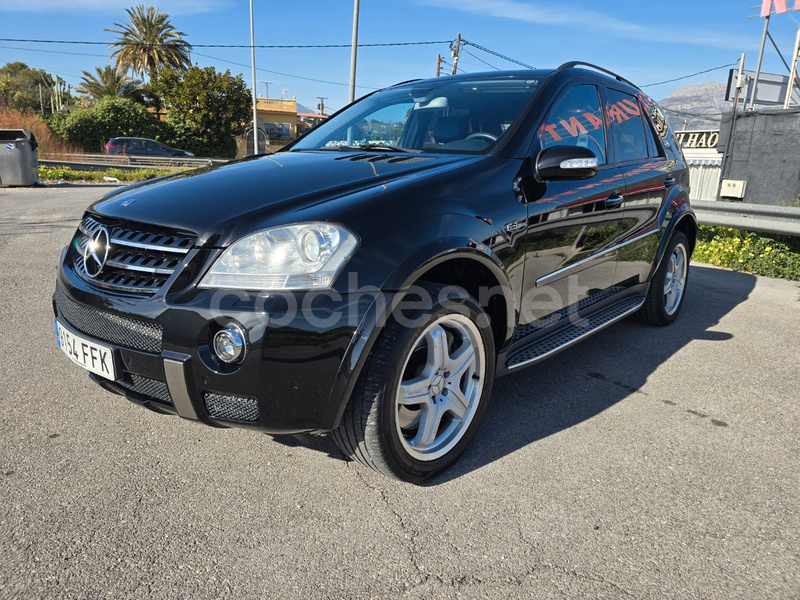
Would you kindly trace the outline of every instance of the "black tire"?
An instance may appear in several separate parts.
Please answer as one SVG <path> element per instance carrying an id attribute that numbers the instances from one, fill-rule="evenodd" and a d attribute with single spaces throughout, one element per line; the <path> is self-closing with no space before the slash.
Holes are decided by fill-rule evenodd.
<path id="1" fill-rule="evenodd" d="M 688 240 L 684 233 L 677 231 L 672 237 L 660 265 L 652 279 L 644 305 L 634 314 L 634 318 L 641 323 L 657 326 L 667 326 L 674 322 L 678 316 L 685 300 L 689 276 L 689 261 L 691 256 Z M 681 292 L 676 304 L 671 305 L 667 296 L 664 292 L 672 257 L 676 251 L 683 254 L 685 262 L 685 272 Z"/>
<path id="2" fill-rule="evenodd" d="M 426 282 L 417 285 L 432 301 L 427 307 L 402 311 L 403 320 L 413 320 L 413 326 L 402 326 L 394 317 L 390 317 L 368 357 L 338 428 L 332 432 L 332 437 L 346 456 L 387 476 L 409 482 L 420 483 L 443 471 L 453 464 L 466 449 L 473 438 L 484 415 L 493 383 L 496 361 L 492 331 L 489 319 L 476 300 L 461 288 Z M 461 428 L 458 436 L 448 442 L 454 444 L 441 456 L 425 457 L 421 460 L 416 456 L 401 422 L 404 407 L 397 400 L 404 374 L 412 370 L 412 357 L 424 352 L 426 356 L 433 350 L 420 348 L 426 332 L 442 323 L 445 330 L 450 319 L 459 319 L 473 335 L 468 339 L 483 345 L 484 362 L 479 376 L 473 374 L 468 380 L 466 370 L 461 381 L 479 380 L 481 389 L 472 393 L 477 399 L 470 404 L 471 417 L 459 420 L 450 414 L 450 427 Z M 430 389 L 424 394 L 425 402 L 432 403 L 434 414 L 447 414 L 436 409 L 437 399 L 429 400 Z M 428 414 L 420 410 L 418 430 L 422 438 L 422 415 Z M 444 425 L 431 427 L 430 431 L 440 431 Z M 446 345 L 446 356 L 450 361 L 450 346 Z M 456 351 L 461 350 L 466 342 L 463 338 Z M 442 388 L 444 381 L 439 379 L 437 390 Z M 480 358 L 480 348 L 475 348 L 475 355 Z M 458 343 L 451 340 L 448 332 L 447 344 Z M 471 329 L 465 318 L 476 327 Z"/>

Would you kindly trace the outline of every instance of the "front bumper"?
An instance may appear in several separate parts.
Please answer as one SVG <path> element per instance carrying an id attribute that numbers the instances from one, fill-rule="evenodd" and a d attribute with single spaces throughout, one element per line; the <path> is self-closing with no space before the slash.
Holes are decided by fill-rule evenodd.
<path id="1" fill-rule="evenodd" d="M 74 272 L 69 261 L 62 261 L 53 301 L 55 316 L 79 334 L 113 348 L 117 367 L 116 382 L 90 375 L 102 387 L 159 412 L 172 413 L 213 426 L 236 426 L 272 433 L 293 433 L 323 431 L 335 428 L 357 374 L 366 339 L 371 336 L 368 316 L 374 309 L 375 295 L 343 295 L 324 293 L 268 296 L 226 291 L 202 290 L 190 287 L 178 293 L 143 298 L 97 290 Z M 235 367 L 217 361 L 209 345 L 215 332 L 232 323 L 240 324 L 247 336 L 245 359 Z"/>

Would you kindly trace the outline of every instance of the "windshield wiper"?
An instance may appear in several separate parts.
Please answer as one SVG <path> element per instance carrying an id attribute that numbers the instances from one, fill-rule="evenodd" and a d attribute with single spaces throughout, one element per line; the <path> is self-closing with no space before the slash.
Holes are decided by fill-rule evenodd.
<path id="1" fill-rule="evenodd" d="M 377 144 L 366 143 L 354 146 L 350 146 L 349 148 L 356 148 L 365 151 L 380 151 L 404 153 L 418 153 L 423 152 L 420 150 L 401 147 L 388 146 Z"/>
<path id="2" fill-rule="evenodd" d="M 366 144 L 355 145 L 327 146 L 315 148 L 313 150 L 334 151 L 351 151 L 355 150 L 368 151 L 375 151 L 391 153 L 391 152 L 400 153 L 421 153 L 423 150 L 389 146 L 377 144 L 364 143 Z"/>

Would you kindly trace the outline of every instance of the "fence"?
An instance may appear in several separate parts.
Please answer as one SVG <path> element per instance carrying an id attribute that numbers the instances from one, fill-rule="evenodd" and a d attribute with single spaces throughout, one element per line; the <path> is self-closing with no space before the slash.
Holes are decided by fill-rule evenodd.
<path id="1" fill-rule="evenodd" d="M 117 168 L 127 170 L 133 170 L 142 168 L 173 169 L 185 167 L 198 167 L 224 163 L 229 161 L 222 159 L 194 158 L 186 157 L 158 157 L 127 155 L 93 154 L 64 154 L 52 155 L 42 154 L 39 158 L 39 164 L 49 166 L 63 166 L 83 170 L 104 170 L 110 168 Z"/>
<path id="2" fill-rule="evenodd" d="M 781 235 L 800 236 L 800 208 L 750 204 L 737 202 L 709 201 L 693 200 L 692 205 L 700 223 L 707 225 L 736 228 Z"/>

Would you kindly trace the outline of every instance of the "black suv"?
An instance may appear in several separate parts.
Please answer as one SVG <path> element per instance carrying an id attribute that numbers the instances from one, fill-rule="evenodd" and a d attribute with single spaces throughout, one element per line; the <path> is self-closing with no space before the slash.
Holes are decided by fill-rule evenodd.
<path id="1" fill-rule="evenodd" d="M 111 139 L 106 143 L 105 148 L 106 154 L 123 154 L 143 156 L 168 157 L 194 157 L 193 153 L 184 150 L 172 148 L 158 141 L 146 138 L 117 137 Z"/>
<path id="2" fill-rule="evenodd" d="M 276 434 L 329 432 L 346 455 L 390 476 L 417 483 L 447 468 L 467 448 L 485 412 L 494 377 L 529 366 L 630 315 L 653 325 L 670 325 L 681 309 L 698 225 L 688 202 L 689 179 L 685 160 L 658 106 L 636 86 L 612 73 L 585 63 L 570 63 L 550 71 L 498 72 L 407 82 L 376 92 L 349 106 L 279 152 L 171 176 L 114 191 L 91 205 L 63 256 L 54 299 L 59 346 L 101 386 L 149 408 L 215 426 L 235 426 Z"/>

